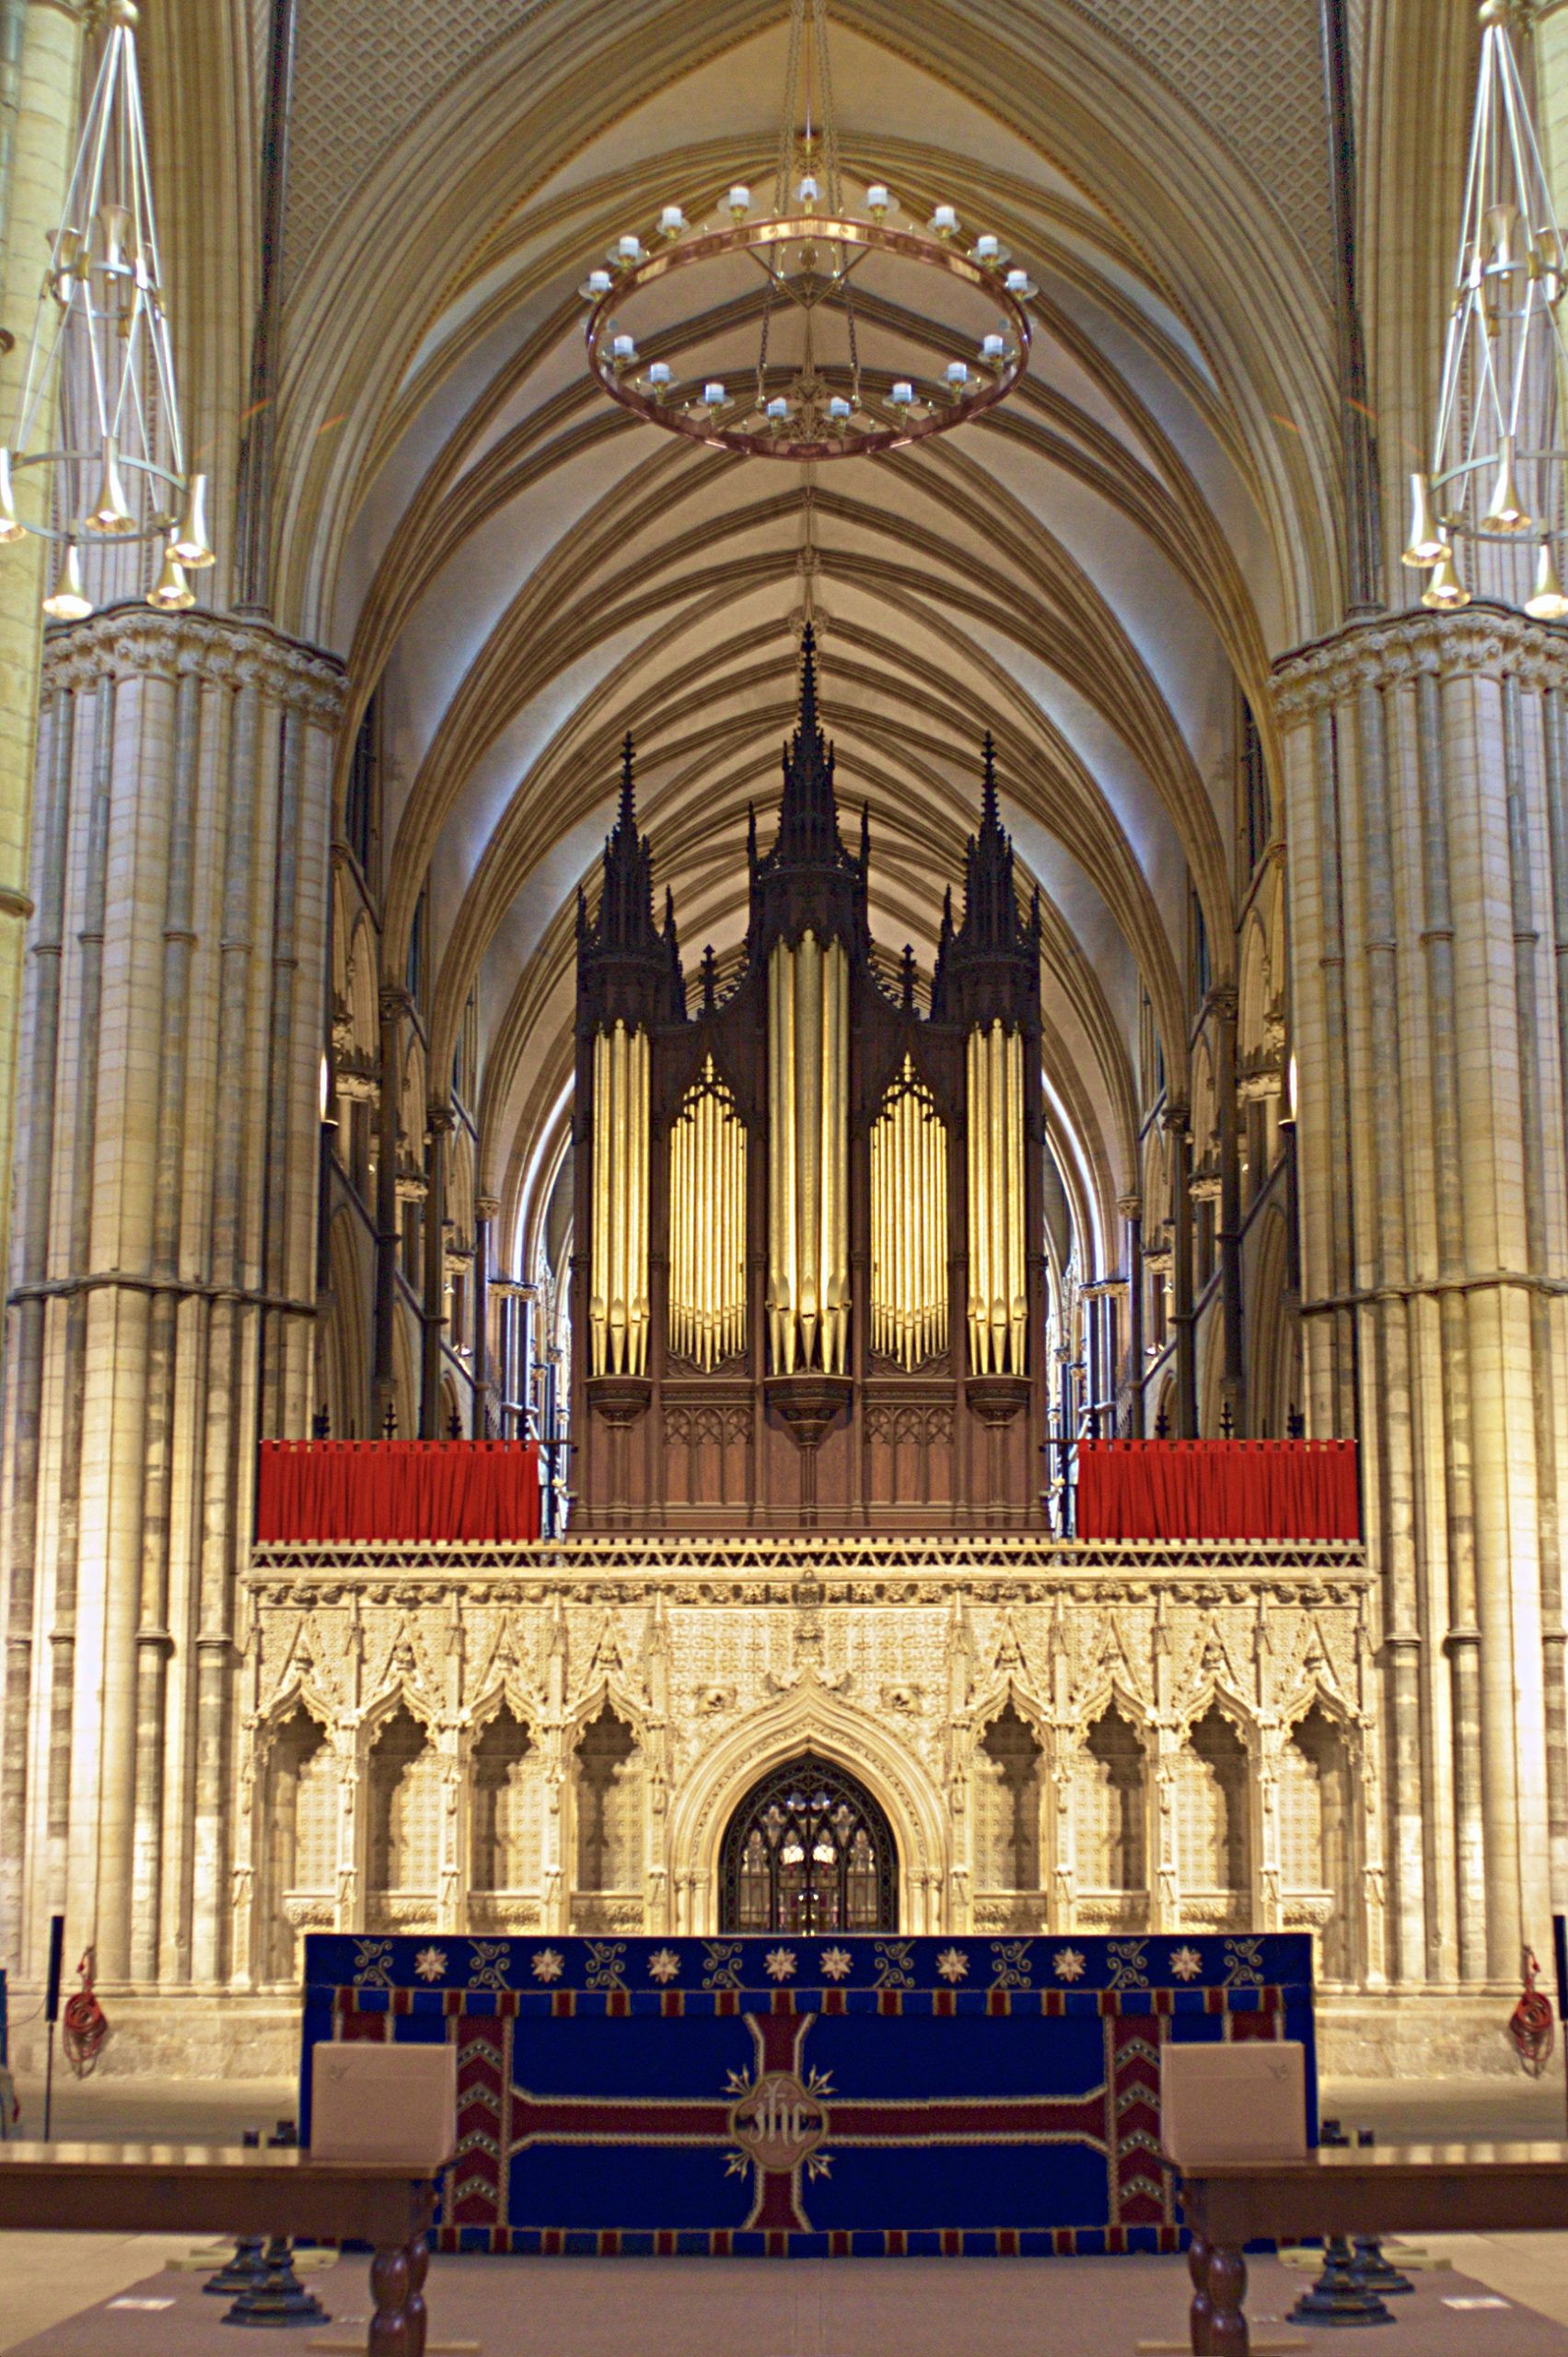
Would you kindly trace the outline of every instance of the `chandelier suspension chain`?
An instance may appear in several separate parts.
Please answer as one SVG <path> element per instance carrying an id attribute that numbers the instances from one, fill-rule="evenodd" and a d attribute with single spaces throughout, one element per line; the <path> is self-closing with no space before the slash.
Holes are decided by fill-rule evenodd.
<path id="1" fill-rule="evenodd" d="M 731 453 L 807 461 L 901 448 L 977 416 L 1010 393 L 1028 366 L 1031 329 L 1027 307 L 1040 291 L 993 232 L 964 238 L 954 205 L 938 202 L 907 226 L 889 187 L 871 180 L 853 205 L 842 187 L 826 0 L 791 0 L 772 214 L 755 217 L 750 187 L 737 183 L 722 203 L 730 224 L 692 228 L 679 203 L 665 203 L 651 238 L 624 232 L 578 290 L 590 306 L 585 330 L 590 367 L 610 397 L 642 420 Z M 666 296 L 654 329 L 656 354 L 645 360 L 621 308 L 685 268 L 711 265 L 728 269 L 731 287 L 682 326 Z M 700 344 L 731 338 L 744 319 L 734 289 L 734 261 L 750 260 L 766 280 L 758 341 L 749 359 L 703 366 Z M 861 348 L 868 329 L 883 339 L 913 337 L 918 354 L 948 354 L 934 379 Z M 910 271 L 923 272 L 927 302 L 910 301 Z M 732 393 L 720 370 L 741 368 L 750 383 Z M 678 365 L 695 341 L 700 348 L 682 382 Z"/>

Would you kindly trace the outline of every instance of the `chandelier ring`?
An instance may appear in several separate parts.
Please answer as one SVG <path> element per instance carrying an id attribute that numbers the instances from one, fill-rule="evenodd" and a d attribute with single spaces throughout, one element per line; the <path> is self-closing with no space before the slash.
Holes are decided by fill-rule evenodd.
<path id="1" fill-rule="evenodd" d="M 838 215 L 810 215 L 766 220 L 690 235 L 617 271 L 610 287 L 596 300 L 585 330 L 589 364 L 606 392 L 637 417 L 703 444 L 741 455 L 810 460 L 867 455 L 913 445 L 966 422 L 1005 398 L 1028 368 L 1031 330 L 1023 304 L 1003 282 L 1003 273 L 932 237 Z M 609 347 L 613 312 L 633 296 L 674 273 L 737 253 L 758 253 L 800 244 L 836 246 L 861 259 L 877 251 L 941 272 L 975 288 L 999 308 L 1014 333 L 998 366 L 947 399 L 920 415 L 868 424 L 833 435 L 749 430 L 716 422 L 711 410 L 699 416 L 677 405 L 679 388 L 646 389 L 627 367 L 618 367 Z M 853 261 L 838 274 L 841 284 L 856 265 Z"/>

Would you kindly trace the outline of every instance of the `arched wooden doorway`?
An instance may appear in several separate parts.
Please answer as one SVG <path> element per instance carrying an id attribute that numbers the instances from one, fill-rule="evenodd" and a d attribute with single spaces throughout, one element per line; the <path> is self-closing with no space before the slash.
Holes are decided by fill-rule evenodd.
<path id="1" fill-rule="evenodd" d="M 719 1929 L 733 1933 L 893 1932 L 898 1925 L 898 1863 L 895 1844 L 885 1813 L 853 1775 L 808 1752 L 768 1773 L 741 1804 L 726 1832 L 720 1860 Z"/>

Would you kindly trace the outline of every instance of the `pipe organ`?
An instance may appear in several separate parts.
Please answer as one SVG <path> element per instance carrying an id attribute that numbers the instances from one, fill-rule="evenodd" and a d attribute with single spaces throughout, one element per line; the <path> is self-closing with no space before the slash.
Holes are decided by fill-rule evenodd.
<path id="1" fill-rule="evenodd" d="M 785 749 L 776 831 L 763 851 L 754 813 L 748 843 L 749 924 L 738 974 L 722 991 L 710 950 L 690 1004 L 671 900 L 656 920 L 650 842 L 638 822 L 630 742 L 596 909 L 579 901 L 572 1290 L 575 1527 L 707 1531 L 1041 1527 L 1046 1399 L 1039 910 L 1020 910 L 987 738 L 979 827 L 967 846 L 960 921 L 948 901 L 926 990 L 909 948 L 899 964 L 878 958 L 871 939 L 869 820 L 852 848 L 841 832 L 832 754 L 818 718 L 815 646 L 806 633 L 798 723 Z"/>

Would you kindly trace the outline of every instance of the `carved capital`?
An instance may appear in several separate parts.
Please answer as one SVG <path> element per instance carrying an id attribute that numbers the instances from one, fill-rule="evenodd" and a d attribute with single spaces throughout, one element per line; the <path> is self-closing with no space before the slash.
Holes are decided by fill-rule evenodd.
<path id="1" fill-rule="evenodd" d="M 1362 689 L 1399 686 L 1423 675 L 1439 679 L 1514 677 L 1531 693 L 1568 688 L 1568 633 L 1504 608 L 1478 601 L 1456 613 L 1438 614 L 1417 610 L 1347 626 L 1326 638 L 1280 657 L 1272 668 L 1275 709 L 1283 728 L 1298 726 L 1321 708 L 1332 707 Z"/>
<path id="2" fill-rule="evenodd" d="M 171 681 L 191 676 L 211 686 L 238 690 L 252 687 L 316 725 L 331 728 L 339 718 L 344 690 L 343 668 L 335 656 L 290 637 L 270 624 L 195 611 L 164 614 L 139 602 L 112 606 L 81 622 L 52 626 L 46 632 L 42 662 L 42 692 L 46 698 L 59 692 L 92 693 L 102 681 L 151 676 Z"/>

